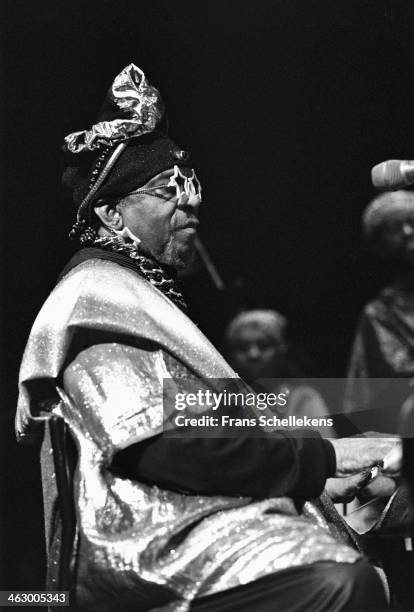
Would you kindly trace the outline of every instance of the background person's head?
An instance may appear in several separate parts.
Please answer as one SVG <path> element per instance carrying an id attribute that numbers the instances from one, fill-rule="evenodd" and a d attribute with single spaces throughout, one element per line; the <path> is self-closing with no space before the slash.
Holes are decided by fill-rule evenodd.
<path id="1" fill-rule="evenodd" d="M 363 232 L 376 254 L 392 263 L 397 267 L 414 268 L 414 191 L 404 190 L 383 192 L 373 200 L 364 211 L 362 219 Z"/>
<path id="2" fill-rule="evenodd" d="M 258 309 L 243 312 L 230 321 L 225 333 L 225 345 L 226 353 L 230 363 L 236 372 L 249 383 L 262 378 L 276 378 L 284 374 L 287 355 L 287 344 L 286 340 L 287 322 L 286 318 L 274 310 L 262 310 Z"/>

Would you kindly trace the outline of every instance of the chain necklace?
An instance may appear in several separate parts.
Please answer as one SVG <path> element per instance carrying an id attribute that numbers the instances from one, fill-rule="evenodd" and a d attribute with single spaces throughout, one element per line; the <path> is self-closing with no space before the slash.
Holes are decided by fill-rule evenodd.
<path id="1" fill-rule="evenodd" d="M 183 311 L 187 312 L 187 305 L 181 292 L 177 287 L 176 281 L 173 276 L 166 271 L 163 267 L 148 256 L 144 255 L 134 243 L 129 243 L 121 236 L 105 236 L 94 239 L 93 246 L 123 254 L 131 258 L 137 267 L 139 274 L 159 290 Z"/>

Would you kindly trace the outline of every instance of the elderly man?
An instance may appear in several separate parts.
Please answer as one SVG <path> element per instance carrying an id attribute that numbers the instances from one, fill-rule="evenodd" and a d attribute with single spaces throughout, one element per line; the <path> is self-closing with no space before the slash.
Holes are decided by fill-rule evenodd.
<path id="1" fill-rule="evenodd" d="M 69 263 L 38 316 L 32 330 L 21 366 L 17 430 L 21 440 L 37 438 L 39 414 L 43 407 L 64 418 L 79 451 L 73 485 L 77 519 L 77 546 L 73 553 L 73 574 L 78 606 L 89 610 L 307 610 L 382 609 L 385 605 L 383 589 L 375 571 L 356 550 L 332 536 L 323 516 L 303 502 L 320 494 L 328 477 L 344 477 L 357 474 L 381 461 L 398 442 L 390 440 L 322 440 L 319 435 L 278 430 L 251 433 L 247 427 L 236 432 L 222 424 L 212 436 L 167 435 L 172 426 L 168 410 L 163 410 L 163 381 L 170 380 L 182 394 L 197 387 L 215 391 L 221 379 L 231 379 L 242 393 L 248 390 L 185 313 L 185 304 L 174 275 L 191 258 L 202 191 L 189 156 L 163 133 L 161 101 L 157 90 L 148 84 L 143 73 L 132 63 L 115 78 L 98 122 L 88 130 L 68 135 L 64 145 L 70 160 L 63 180 L 72 188 L 78 216 L 71 235 L 78 235 L 84 248 Z"/>
<path id="2" fill-rule="evenodd" d="M 409 381 L 414 375 L 414 192 L 401 190 L 393 192 L 386 192 L 376 197 L 365 210 L 362 218 L 363 232 L 373 251 L 380 259 L 391 267 L 392 279 L 371 302 L 366 305 L 359 319 L 352 350 L 349 367 L 345 406 L 347 412 L 375 409 L 365 415 L 366 423 L 371 417 L 371 427 L 379 428 L 383 431 L 396 431 L 401 405 L 412 392 Z M 364 417 L 361 415 L 357 418 L 363 422 Z"/>

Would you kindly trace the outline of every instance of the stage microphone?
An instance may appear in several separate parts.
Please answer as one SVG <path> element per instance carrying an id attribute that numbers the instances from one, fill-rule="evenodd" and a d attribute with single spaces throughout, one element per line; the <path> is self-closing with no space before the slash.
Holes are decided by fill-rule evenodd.
<path id="1" fill-rule="evenodd" d="M 373 167 L 371 171 L 371 177 L 373 185 L 379 190 L 387 190 L 392 191 L 405 188 L 410 185 L 414 184 L 414 160 L 388 160 Z"/>

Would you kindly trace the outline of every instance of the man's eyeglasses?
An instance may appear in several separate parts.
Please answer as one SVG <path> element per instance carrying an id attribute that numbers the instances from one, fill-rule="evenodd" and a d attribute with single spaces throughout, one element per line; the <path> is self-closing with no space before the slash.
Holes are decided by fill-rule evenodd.
<path id="1" fill-rule="evenodd" d="M 128 195 L 137 194 L 148 194 L 162 199 L 167 201 L 171 199 L 175 196 L 179 201 L 181 203 L 192 195 L 199 197 L 201 203 L 201 195 L 202 189 L 200 183 L 193 168 L 192 173 L 189 177 L 182 173 L 179 167 L 175 165 L 173 174 L 170 178 L 168 183 L 163 184 L 150 187 L 143 187 L 132 192 Z M 166 193 L 162 193 L 161 189 L 168 192 Z"/>

